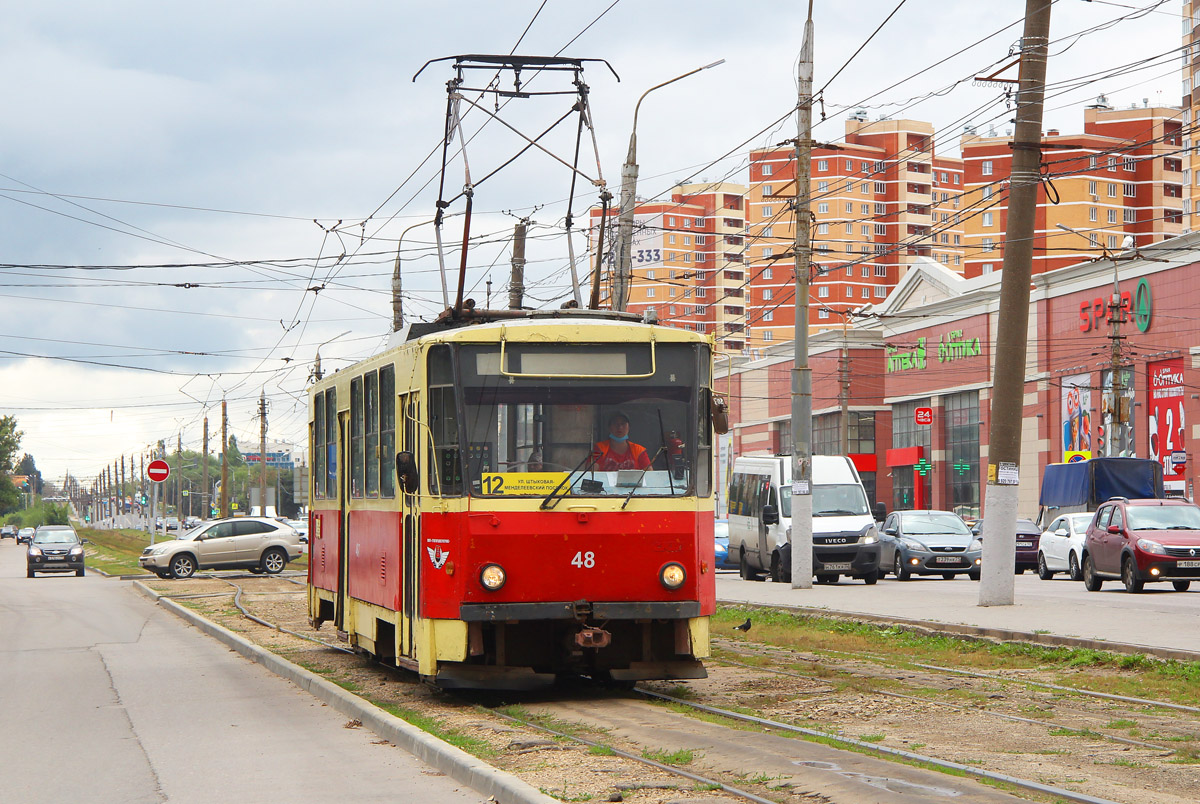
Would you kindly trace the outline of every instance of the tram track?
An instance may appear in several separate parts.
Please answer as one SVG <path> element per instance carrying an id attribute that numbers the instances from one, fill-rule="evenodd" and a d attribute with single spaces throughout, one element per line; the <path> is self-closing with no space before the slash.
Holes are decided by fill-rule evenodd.
<path id="1" fill-rule="evenodd" d="M 523 701 L 521 707 L 537 708 L 539 717 L 520 717 L 512 712 L 432 692 L 419 683 L 397 685 L 397 670 L 368 660 L 362 653 L 301 633 L 305 628 L 278 624 L 257 605 L 261 599 L 294 611 L 284 620 L 290 625 L 304 619 L 305 604 L 288 602 L 301 590 L 259 592 L 266 579 L 259 576 L 211 576 L 205 580 L 229 586 L 227 591 L 188 595 L 198 605 L 212 606 L 220 596 L 233 597 L 238 616 L 282 636 L 304 640 L 318 649 L 357 656 L 359 669 L 393 688 L 410 690 L 406 694 L 423 696 L 437 712 L 449 705 L 461 720 L 471 710 L 484 717 L 579 746 L 574 752 L 556 751 L 551 747 L 527 749 L 545 763 L 560 763 L 564 798 L 586 785 L 586 765 L 596 761 L 591 752 L 602 751 L 658 777 L 655 783 L 618 787 L 631 801 L 655 800 L 647 790 L 674 789 L 676 795 L 690 785 L 709 795 L 755 802 L 798 800 L 794 796 L 820 795 L 824 776 L 899 791 L 925 791 L 930 801 L 962 783 L 947 774 L 965 774 L 982 781 L 1021 790 L 1035 799 L 1104 804 L 1144 801 L 1132 793 L 1142 787 L 1131 782 L 1124 793 L 1108 789 L 1080 791 L 1038 774 L 1016 773 L 994 768 L 985 758 L 972 762 L 865 740 L 838 730 L 827 730 L 767 712 L 747 713 L 746 703 L 727 704 L 694 684 L 677 696 L 667 683 L 640 686 L 634 693 L 618 695 L 589 688 L 557 700 Z M 763 739 L 746 730 L 763 732 L 791 745 L 772 766 L 750 765 L 735 753 L 749 741 Z M 709 660 L 710 670 L 718 679 L 726 668 L 744 674 L 754 688 L 758 679 L 807 680 L 803 674 L 720 658 Z M 977 707 L 957 706 L 883 689 L 880 698 L 894 700 L 901 706 L 938 704 L 940 708 L 973 716 L 989 716 Z M 681 736 L 690 734 L 697 743 L 695 765 L 683 769 L 651 758 L 682 747 Z M 643 739 L 623 735 L 603 724 L 606 713 L 618 723 L 642 720 L 663 723 Z M 1141 752 L 1170 751 L 1170 747 L 1115 735 L 1098 735 L 1094 738 Z M 1070 730 L 1070 724 L 1010 715 L 999 719 L 1032 728 Z M 1097 700 L 1138 706 L 1167 703 L 1101 693 Z M 830 665 L 830 657 L 793 653 L 785 660 Z M 897 662 L 886 657 L 843 653 L 846 662 Z M 824 797 L 829 802 L 858 802 L 872 799 L 843 794 Z M 1048 684 L 1047 693 L 1070 695 L 1074 688 Z M 726 724 L 697 725 L 697 718 L 720 718 Z M 1081 771 L 1066 776 L 1077 785 L 1088 777 Z M 836 754 L 813 757 L 810 752 L 831 750 L 826 746 L 836 746 Z M 923 672 L 955 671 L 959 669 L 928 665 Z M 665 773 L 679 780 L 679 788 L 661 780 Z M 737 639 L 736 648 L 753 652 L 754 646 Z M 998 680 L 981 672 L 978 681 L 989 684 Z M 1000 678 L 1005 683 L 1023 684 L 1031 680 Z M 275 580 L 299 585 L 302 581 L 274 576 Z M 1152 801 L 1188 801 L 1186 795 Z M 1183 707 L 1178 715 L 1189 718 L 1193 708 Z M 868 756 L 876 764 L 863 768 Z M 763 647 L 763 654 L 781 649 Z M 717 637 L 716 645 L 730 642 Z"/>

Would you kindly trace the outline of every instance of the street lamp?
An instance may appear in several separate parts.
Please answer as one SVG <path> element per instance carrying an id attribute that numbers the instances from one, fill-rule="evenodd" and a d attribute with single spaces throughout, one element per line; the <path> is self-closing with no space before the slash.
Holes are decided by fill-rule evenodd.
<path id="1" fill-rule="evenodd" d="M 636 159 L 636 132 L 637 118 L 641 103 L 650 92 L 683 79 L 701 71 L 721 65 L 725 60 L 721 59 L 717 61 L 695 69 L 652 87 L 645 91 L 638 100 L 635 109 L 627 157 L 622 169 L 622 183 L 618 230 L 618 239 L 619 249 L 616 264 L 616 271 L 612 302 L 612 310 L 624 311 L 627 305 L 631 275 L 631 255 L 634 203 L 638 171 Z"/>
<path id="2" fill-rule="evenodd" d="M 402 326 L 401 281 L 401 253 L 403 237 L 411 230 L 421 226 L 436 223 L 438 219 L 430 219 L 413 224 L 402 231 L 398 239 L 392 286 L 393 332 L 399 332 Z M 445 270 L 440 270 L 441 278 L 443 301 L 446 307 L 450 306 Z M 460 212 L 442 216 L 442 220 L 464 214 Z M 436 233 L 439 239 L 439 257 L 441 253 L 440 242 L 440 225 Z"/>
<path id="3" fill-rule="evenodd" d="M 313 377 L 316 381 L 322 379 L 323 375 L 321 367 L 321 360 L 319 350 L 324 346 L 346 335 L 350 334 L 351 331 L 347 330 L 333 337 L 318 345 L 314 363 Z"/>

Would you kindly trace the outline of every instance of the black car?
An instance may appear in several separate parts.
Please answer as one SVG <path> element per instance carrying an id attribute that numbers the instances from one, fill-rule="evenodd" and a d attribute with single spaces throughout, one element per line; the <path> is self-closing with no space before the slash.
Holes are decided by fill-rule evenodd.
<path id="1" fill-rule="evenodd" d="M 37 528 L 27 551 L 27 578 L 33 578 L 37 572 L 72 572 L 81 577 L 85 575 L 85 561 L 83 545 L 87 540 L 81 540 L 73 528 L 66 526 L 47 525 Z"/>
<path id="2" fill-rule="evenodd" d="M 3 525 L 0 529 L 0 539 L 5 538 L 16 538 L 17 532 L 16 526 L 11 525 Z"/>

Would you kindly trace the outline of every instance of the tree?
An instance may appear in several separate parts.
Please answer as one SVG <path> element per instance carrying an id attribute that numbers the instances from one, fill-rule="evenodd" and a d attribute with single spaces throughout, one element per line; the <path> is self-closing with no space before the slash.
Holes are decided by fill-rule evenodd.
<path id="1" fill-rule="evenodd" d="M 236 436 L 230 434 L 226 456 L 229 467 L 236 467 L 245 465 L 245 460 L 240 452 L 237 441 Z"/>
<path id="2" fill-rule="evenodd" d="M 26 452 L 15 469 L 14 474 L 28 476 L 31 480 L 31 486 L 30 490 L 39 494 L 43 494 L 43 483 L 41 474 L 32 455 Z"/>
<path id="3" fill-rule="evenodd" d="M 12 473 L 15 459 L 23 433 L 17 429 L 17 421 L 14 416 L 7 415 L 0 418 L 0 473 L 5 474 Z"/>

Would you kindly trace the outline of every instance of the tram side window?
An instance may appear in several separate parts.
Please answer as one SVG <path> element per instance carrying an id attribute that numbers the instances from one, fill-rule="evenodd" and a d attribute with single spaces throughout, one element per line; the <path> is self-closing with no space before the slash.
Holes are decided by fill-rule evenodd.
<path id="1" fill-rule="evenodd" d="M 362 497 L 364 489 L 364 458 L 365 454 L 364 443 L 364 414 L 363 381 L 361 376 L 351 379 L 350 388 L 351 399 L 350 426 L 350 445 L 351 449 L 350 460 L 350 479 L 351 483 L 350 492 L 351 497 Z"/>
<path id="2" fill-rule="evenodd" d="M 373 371 L 364 375 L 365 409 L 365 489 L 367 497 L 379 497 L 379 387 L 378 373 Z"/>
<path id="3" fill-rule="evenodd" d="M 462 494 L 462 473 L 459 438 L 459 426 L 453 382 L 453 372 L 450 349 L 446 346 L 438 346 L 430 349 L 428 371 L 429 375 L 428 420 L 431 438 L 430 451 L 431 471 L 427 472 L 429 490 L 436 494 L 457 496 Z"/>
<path id="4" fill-rule="evenodd" d="M 326 392 L 325 397 L 326 424 L 325 429 L 326 439 L 325 446 L 326 462 L 326 494 L 328 498 L 335 498 L 339 496 L 338 479 L 338 435 L 337 412 L 336 389 L 332 388 Z"/>
<path id="5" fill-rule="evenodd" d="M 389 365 L 380 369 L 379 376 L 379 454 L 378 467 L 381 497 L 395 497 L 395 460 L 396 446 L 395 429 L 397 400 L 395 390 L 394 367 Z"/>
<path id="6" fill-rule="evenodd" d="M 320 392 L 313 395 L 313 418 L 310 428 L 310 441 L 312 452 L 313 471 L 312 476 L 314 498 L 321 499 L 325 498 L 325 426 L 324 393 Z"/>

